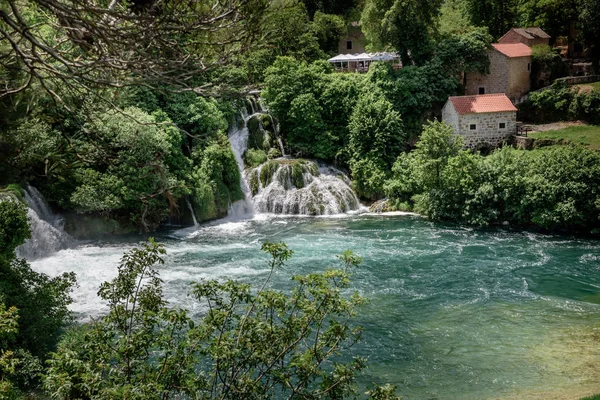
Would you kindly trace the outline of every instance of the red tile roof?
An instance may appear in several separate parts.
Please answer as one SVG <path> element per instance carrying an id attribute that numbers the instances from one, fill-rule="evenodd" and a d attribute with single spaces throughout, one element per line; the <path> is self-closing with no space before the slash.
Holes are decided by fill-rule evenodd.
<path id="1" fill-rule="evenodd" d="M 496 43 L 492 44 L 493 48 L 510 58 L 529 56 L 531 56 L 532 52 L 530 47 L 522 43 L 518 43 L 504 44 Z"/>
<path id="2" fill-rule="evenodd" d="M 458 96 L 449 98 L 458 114 L 483 113 L 506 112 L 516 112 L 517 109 L 505 94 L 489 94 L 485 95 L 465 96 Z"/>

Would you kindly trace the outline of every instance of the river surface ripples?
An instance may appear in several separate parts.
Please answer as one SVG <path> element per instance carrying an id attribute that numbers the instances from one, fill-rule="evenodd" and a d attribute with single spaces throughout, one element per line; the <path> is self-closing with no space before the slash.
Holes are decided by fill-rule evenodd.
<path id="1" fill-rule="evenodd" d="M 507 230 L 482 230 L 432 223 L 413 215 L 381 216 L 363 215 L 334 218 L 281 218 L 260 216 L 250 221 L 216 223 L 158 235 L 157 240 L 164 242 L 168 253 L 160 272 L 165 284 L 164 294 L 172 305 L 185 307 L 199 314 L 204 310 L 188 296 L 190 282 L 206 279 L 236 279 L 257 284 L 267 276 L 266 257 L 259 249 L 264 240 L 287 242 L 295 256 L 274 276 L 273 287 L 289 290 L 291 275 L 321 271 L 336 264 L 336 255 L 349 248 L 363 257 L 363 264 L 353 275 L 352 286 L 370 301 L 359 312 L 358 323 L 364 327 L 364 340 L 353 349 L 354 354 L 369 358 L 369 367 L 359 381 L 396 384 L 405 399 L 576 399 L 600 390 L 600 242 L 590 239 Z M 88 242 L 32 262 L 34 269 L 53 275 L 68 271 L 77 272 L 79 287 L 74 290 L 72 309 L 82 322 L 106 312 L 106 306 L 95 296 L 100 283 L 114 277 L 119 258 L 140 239 L 134 238 L 128 241 Z"/>

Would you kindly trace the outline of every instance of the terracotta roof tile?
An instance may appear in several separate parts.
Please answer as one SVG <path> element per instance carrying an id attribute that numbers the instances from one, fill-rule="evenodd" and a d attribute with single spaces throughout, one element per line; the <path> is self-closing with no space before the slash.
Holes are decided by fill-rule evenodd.
<path id="1" fill-rule="evenodd" d="M 500 44 L 496 43 L 492 44 L 493 48 L 510 58 L 520 57 L 531 56 L 532 52 L 530 47 L 522 43 Z"/>
<path id="2" fill-rule="evenodd" d="M 485 95 L 465 96 L 457 96 L 449 98 L 458 114 L 483 113 L 506 112 L 517 112 L 516 108 L 505 94 L 489 94 Z"/>

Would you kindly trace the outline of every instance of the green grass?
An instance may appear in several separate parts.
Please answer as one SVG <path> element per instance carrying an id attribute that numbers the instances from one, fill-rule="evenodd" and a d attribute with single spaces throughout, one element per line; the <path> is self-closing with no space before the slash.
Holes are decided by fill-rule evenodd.
<path id="1" fill-rule="evenodd" d="M 593 90 L 595 90 L 600 91 L 600 81 L 598 82 L 596 82 L 588 84 L 586 85 L 592 86 Z"/>
<path id="2" fill-rule="evenodd" d="M 600 394 L 598 395 L 597 395 L 586 397 L 579 400 L 600 400 Z"/>
<path id="3" fill-rule="evenodd" d="M 582 144 L 594 150 L 600 150 L 600 126 L 586 125 L 588 126 L 572 126 L 564 129 L 542 132 L 531 133 L 530 136 L 536 139 L 561 139 L 569 141 L 569 142 Z"/>
<path id="4" fill-rule="evenodd" d="M 596 82 L 590 83 L 584 83 L 572 85 L 577 87 L 586 86 L 591 86 L 593 91 L 600 91 L 600 81 Z"/>

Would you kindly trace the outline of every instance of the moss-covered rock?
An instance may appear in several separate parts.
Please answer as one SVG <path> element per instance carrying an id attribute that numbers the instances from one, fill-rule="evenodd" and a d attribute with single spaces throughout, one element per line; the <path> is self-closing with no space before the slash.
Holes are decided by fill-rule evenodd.
<path id="1" fill-rule="evenodd" d="M 273 159 L 277 158 L 282 157 L 282 153 L 281 153 L 280 149 L 276 148 L 277 147 L 274 147 L 270 148 L 267 155 L 268 159 Z"/>
<path id="2" fill-rule="evenodd" d="M 257 170 L 252 170 L 249 174 L 248 178 L 248 182 L 250 190 L 253 196 L 257 195 L 260 189 L 259 177 L 258 172 Z"/>
<path id="3" fill-rule="evenodd" d="M 304 175 L 303 177 L 304 171 L 304 167 L 305 165 L 301 163 L 296 163 L 292 165 L 292 170 L 291 177 L 292 183 L 296 188 L 300 189 L 304 187 L 305 186 Z"/>
<path id="4" fill-rule="evenodd" d="M 258 166 L 267 161 L 268 157 L 265 151 L 263 150 L 250 149 L 245 152 L 244 157 L 244 164 L 246 168 L 253 168 Z"/>
<path id="5" fill-rule="evenodd" d="M 272 124 L 272 118 L 270 115 L 266 114 L 262 114 L 261 116 L 260 114 L 260 120 L 264 129 L 267 130 L 271 130 Z"/>
<path id="6" fill-rule="evenodd" d="M 280 163 L 274 160 L 270 160 L 261 167 L 260 174 L 260 180 L 263 187 L 269 186 L 267 185 L 272 182 L 273 177 L 276 171 L 279 169 Z"/>
<path id="7" fill-rule="evenodd" d="M 25 202 L 23 195 L 23 190 L 21 186 L 17 184 L 10 184 L 3 188 L 0 188 L 0 202 L 2 199 L 2 197 L 10 197 L 14 199 L 16 199 L 22 202 Z"/>
<path id="8" fill-rule="evenodd" d="M 263 150 L 268 150 L 270 146 L 270 141 L 268 135 L 265 135 L 265 131 L 262 129 L 261 122 L 261 115 L 255 115 L 248 120 L 247 125 L 249 135 L 248 138 L 248 149 Z"/>

